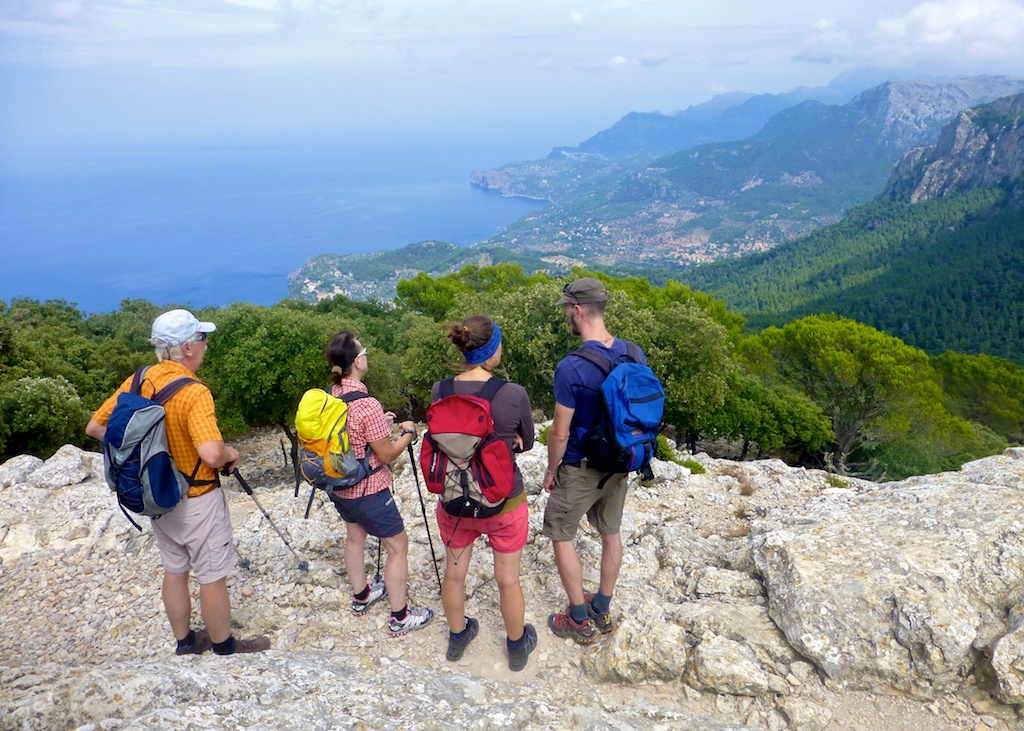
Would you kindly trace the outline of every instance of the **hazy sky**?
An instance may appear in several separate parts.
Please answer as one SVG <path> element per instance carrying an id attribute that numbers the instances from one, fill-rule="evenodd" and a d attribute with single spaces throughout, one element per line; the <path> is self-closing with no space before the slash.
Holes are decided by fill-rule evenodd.
<path id="1" fill-rule="evenodd" d="M 825 84 L 839 74 L 867 66 L 895 68 L 906 76 L 995 74 L 1024 75 L 1024 0 L 710 0 L 176 0 L 0 0 L 0 148 L 41 147 L 179 140 L 218 140 L 291 134 L 361 140 L 399 135 L 423 138 L 489 135 L 536 144 L 538 156 L 554 145 L 577 143 L 631 111 L 676 111 L 725 91 L 772 92 Z"/>

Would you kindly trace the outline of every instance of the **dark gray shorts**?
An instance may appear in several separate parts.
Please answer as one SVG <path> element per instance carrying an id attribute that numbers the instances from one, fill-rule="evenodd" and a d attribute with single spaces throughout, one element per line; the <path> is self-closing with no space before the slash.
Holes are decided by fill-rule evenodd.
<path id="1" fill-rule="evenodd" d="M 598 486 L 607 473 L 561 463 L 557 471 L 554 486 L 548 498 L 543 519 L 543 534 L 555 541 L 572 541 L 575 537 L 581 519 L 585 514 L 601 535 L 614 535 L 620 532 L 627 482 L 627 474 L 615 474 L 608 478 L 599 490 Z"/>
<path id="2" fill-rule="evenodd" d="M 353 499 L 340 499 L 330 494 L 331 499 L 337 510 L 345 522 L 357 524 L 373 537 L 389 538 L 400 534 L 404 529 L 403 521 L 390 490 L 386 489 L 379 492 Z"/>

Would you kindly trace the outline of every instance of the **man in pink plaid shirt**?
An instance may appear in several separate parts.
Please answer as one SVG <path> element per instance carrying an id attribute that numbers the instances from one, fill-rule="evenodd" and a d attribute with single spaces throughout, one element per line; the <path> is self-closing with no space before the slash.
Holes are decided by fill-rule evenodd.
<path id="1" fill-rule="evenodd" d="M 414 423 L 409 420 L 400 424 L 401 433 L 397 439 L 391 440 L 393 414 L 385 414 L 379 401 L 367 395 L 349 401 L 348 431 L 355 456 L 360 459 L 369 454 L 370 475 L 354 486 L 331 492 L 331 499 L 347 527 L 344 561 L 352 589 L 352 612 L 354 616 L 363 616 L 371 605 L 385 597 L 389 598 L 392 610 L 388 622 L 388 635 L 395 637 L 426 627 L 435 616 L 431 608 L 409 608 L 407 600 L 408 558 L 408 536 L 390 488 L 393 478 L 386 466 L 404 452 L 417 436 Z M 352 393 L 368 393 L 363 380 L 369 368 L 366 350 L 352 332 L 342 331 L 333 337 L 326 352 L 334 383 L 332 394 L 337 397 Z M 379 537 L 387 550 L 383 582 L 368 585 L 365 572 L 365 546 L 368 535 Z"/>

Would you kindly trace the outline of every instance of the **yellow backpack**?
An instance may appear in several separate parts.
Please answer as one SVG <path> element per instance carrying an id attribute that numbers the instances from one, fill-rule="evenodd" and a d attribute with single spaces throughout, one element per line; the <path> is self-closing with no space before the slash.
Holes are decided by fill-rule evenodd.
<path id="1" fill-rule="evenodd" d="M 370 449 L 362 459 L 357 458 L 352 448 L 348 431 L 349 403 L 357 399 L 370 397 L 365 393 L 356 391 L 344 394 L 340 399 L 321 389 L 315 388 L 307 390 L 301 399 L 296 413 L 295 426 L 300 445 L 300 470 L 307 483 L 331 491 L 356 485 L 382 467 L 371 469 L 369 465 Z"/>

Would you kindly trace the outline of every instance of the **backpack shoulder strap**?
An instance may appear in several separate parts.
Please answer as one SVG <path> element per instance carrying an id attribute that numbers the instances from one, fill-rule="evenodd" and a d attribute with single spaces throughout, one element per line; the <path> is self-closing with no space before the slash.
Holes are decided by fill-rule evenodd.
<path id="1" fill-rule="evenodd" d="M 500 377 L 492 376 L 484 385 L 477 396 L 491 402 L 501 387 L 506 384 L 506 380 Z"/>
<path id="2" fill-rule="evenodd" d="M 439 382 L 439 392 L 441 398 L 446 398 L 455 394 L 454 377 L 446 379 Z"/>
<path id="3" fill-rule="evenodd" d="M 627 357 L 633 362 L 638 364 L 641 363 L 641 352 L 638 346 L 633 341 L 625 341 L 627 346 Z"/>
<path id="4" fill-rule="evenodd" d="M 159 390 L 151 399 L 162 405 L 166 402 L 180 390 L 189 385 L 201 382 L 197 380 L 189 377 L 182 377 L 172 381 Z"/>
<path id="5" fill-rule="evenodd" d="M 612 365 L 610 361 L 600 353 L 592 348 L 581 347 L 576 350 L 571 352 L 570 355 L 574 355 L 590 362 L 601 369 L 601 370 L 606 377 L 612 369 Z"/>
<path id="6" fill-rule="evenodd" d="M 149 368 L 149 366 L 141 366 L 135 373 L 130 388 L 129 392 L 136 395 L 141 395 L 141 386 L 146 372 Z"/>
<path id="7" fill-rule="evenodd" d="M 376 467 L 370 467 L 370 458 L 372 451 L 368 444 L 366 445 L 364 455 L 359 461 L 363 464 L 367 472 L 367 478 L 388 466 L 383 463 L 379 463 Z M 339 398 L 347 404 L 366 398 L 372 398 L 368 392 L 360 391 L 351 391 L 342 394 Z"/>

